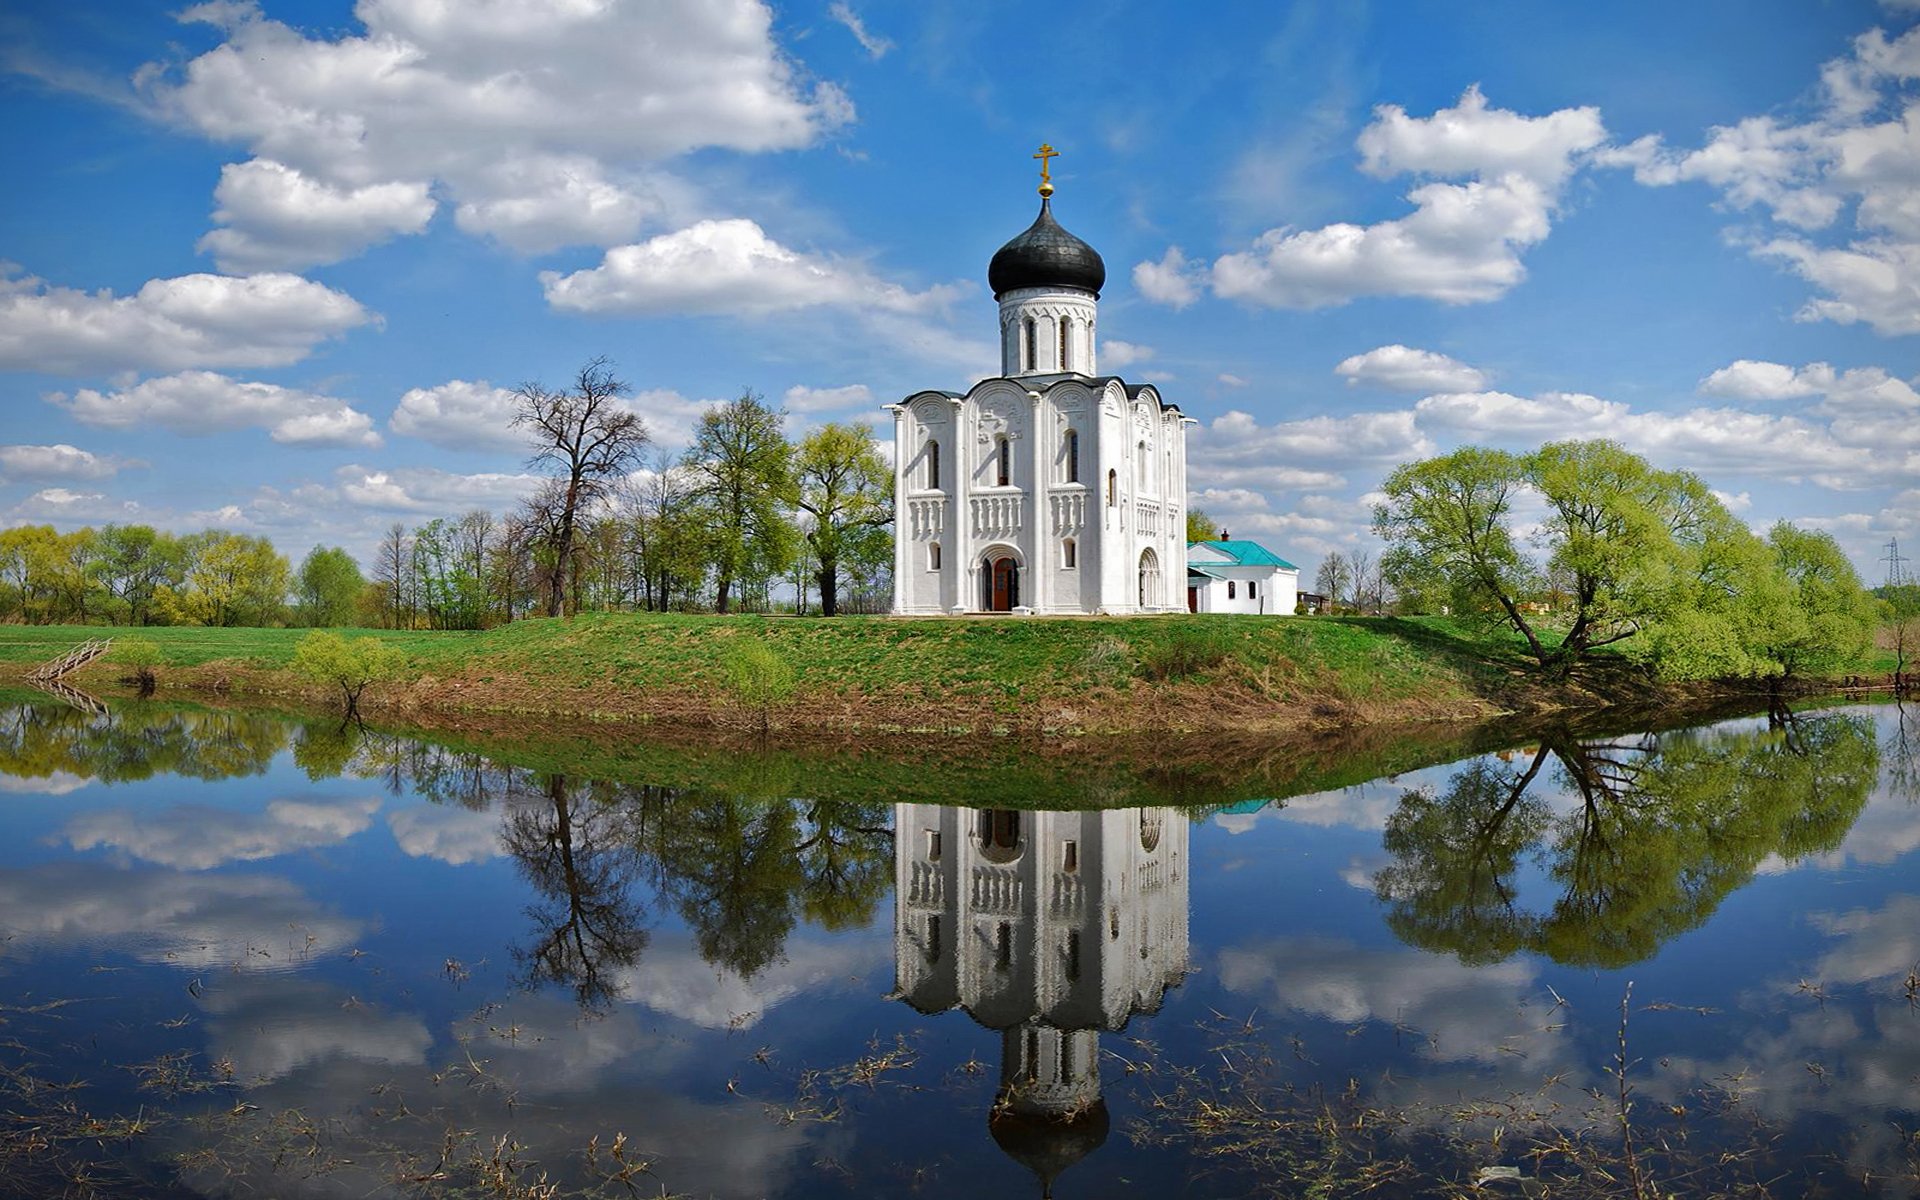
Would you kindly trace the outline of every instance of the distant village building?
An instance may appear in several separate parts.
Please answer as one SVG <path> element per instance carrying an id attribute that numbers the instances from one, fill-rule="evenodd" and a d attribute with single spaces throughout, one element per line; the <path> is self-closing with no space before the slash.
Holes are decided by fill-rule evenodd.
<path id="1" fill-rule="evenodd" d="M 1107 274 L 1100 254 L 1058 224 L 1050 209 L 1049 146 L 1042 146 L 1041 208 L 1033 224 L 992 256 L 987 276 L 998 305 L 1002 372 L 965 392 L 923 391 L 887 408 L 894 414 L 896 514 L 894 612 L 905 614 L 990 612 L 1111 613 L 1179 611 L 1187 573 L 1185 522 L 1187 418 L 1152 387 L 1097 373 L 1097 302 Z"/>
<path id="2" fill-rule="evenodd" d="M 1257 543 L 1231 540 L 1224 530 L 1218 539 L 1190 543 L 1187 550 L 1188 610 L 1211 613 L 1293 614 L 1300 597 L 1298 589 L 1299 571 L 1294 565 Z"/>
<path id="3" fill-rule="evenodd" d="M 1134 1014 L 1157 1012 L 1167 991 L 1183 982 L 1188 964 L 1188 816 L 1174 807 L 1044 812 L 902 803 L 894 811 L 896 996 L 927 1015 L 958 1008 L 1001 1036 L 1000 1089 L 988 1116 L 989 1133 L 1005 1152 L 1038 1175 L 1046 1195 L 1056 1175 L 1102 1145 L 1109 1131 L 1109 1115 L 1100 1088 L 1099 1033 L 1124 1029 Z"/>

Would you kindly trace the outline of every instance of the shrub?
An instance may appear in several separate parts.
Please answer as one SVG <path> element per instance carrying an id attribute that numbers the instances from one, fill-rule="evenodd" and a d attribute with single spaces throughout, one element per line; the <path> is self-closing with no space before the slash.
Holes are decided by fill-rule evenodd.
<path id="1" fill-rule="evenodd" d="M 151 639 L 141 638 L 126 638 L 117 640 L 109 656 L 110 661 L 129 669 L 142 697 L 150 696 L 155 689 L 157 681 L 155 669 L 164 660 L 159 645 Z"/>
<path id="2" fill-rule="evenodd" d="M 404 664 L 404 655 L 374 637 L 360 637 L 350 641 L 333 632 L 317 631 L 302 638 L 296 647 L 292 667 L 296 672 L 318 681 L 334 683 L 342 688 L 346 715 L 357 716 L 357 703 L 365 688 L 371 683 L 396 678 Z"/>
<path id="3" fill-rule="evenodd" d="M 723 660 L 727 689 L 735 701 L 742 707 L 757 714 L 762 733 L 769 728 L 772 707 L 788 702 L 796 690 L 794 669 L 775 651 L 761 641 L 744 641 L 728 649 Z"/>

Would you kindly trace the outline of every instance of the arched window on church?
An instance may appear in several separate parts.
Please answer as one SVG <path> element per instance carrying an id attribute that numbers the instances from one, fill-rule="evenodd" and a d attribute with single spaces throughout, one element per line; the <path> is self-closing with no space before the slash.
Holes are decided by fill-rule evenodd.
<path id="1" fill-rule="evenodd" d="M 1073 569 L 1077 567 L 1077 548 L 1075 540 L 1067 537 L 1062 544 L 1062 567 L 1068 569 Z"/>
<path id="2" fill-rule="evenodd" d="M 1079 435 L 1076 429 L 1068 429 L 1065 435 L 1065 482 L 1076 483 L 1080 482 L 1079 465 Z"/>
<path id="3" fill-rule="evenodd" d="M 928 556 L 928 570 L 939 571 L 942 565 L 941 545 L 936 542 L 929 545 Z"/>
<path id="4" fill-rule="evenodd" d="M 1070 323 L 1067 318 L 1063 317 L 1058 320 L 1058 364 L 1061 371 L 1071 370 L 1071 363 L 1069 350 L 1070 344 Z"/>
<path id="5" fill-rule="evenodd" d="M 937 440 L 928 440 L 925 456 L 926 468 L 926 486 L 930 489 L 940 489 L 940 448 Z"/>
<path id="6" fill-rule="evenodd" d="M 1106 502 L 1108 507 L 1115 507 L 1117 503 L 1117 470 L 1110 469 L 1107 478 L 1107 491 Z"/>
<path id="7" fill-rule="evenodd" d="M 1146 444 L 1144 439 L 1137 444 L 1138 484 L 1143 492 L 1147 490 L 1150 484 L 1150 460 Z"/>
<path id="8" fill-rule="evenodd" d="M 1037 321 L 1030 317 L 1025 320 L 1024 333 L 1024 369 L 1031 371 L 1037 369 Z"/>
<path id="9" fill-rule="evenodd" d="M 1010 444 L 1008 436 L 1004 433 L 996 436 L 996 481 L 999 486 L 1008 486 L 1010 482 Z"/>

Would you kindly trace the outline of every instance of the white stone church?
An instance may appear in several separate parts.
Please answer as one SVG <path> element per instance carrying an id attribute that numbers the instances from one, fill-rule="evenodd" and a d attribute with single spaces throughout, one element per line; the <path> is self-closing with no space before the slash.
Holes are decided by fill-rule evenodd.
<path id="1" fill-rule="evenodd" d="M 1110 1121 L 1101 1090 L 1099 1034 L 1124 1030 L 1134 1016 L 1158 1012 L 1168 991 L 1184 982 L 1188 966 L 1188 814 L 1166 807 L 1064 812 L 964 808 L 903 802 L 894 807 L 896 997 L 928 1015 L 959 1009 L 1001 1037 L 1000 1087 L 987 1121 L 994 1141 L 1038 1176 L 1045 1196 L 1060 1173 L 1101 1146 Z"/>
<path id="2" fill-rule="evenodd" d="M 1118 613 L 1176 611 L 1186 609 L 1186 417 L 1152 387 L 1098 374 L 1096 308 L 1107 273 L 1099 253 L 1057 223 L 1050 208 L 1052 188 L 1043 171 L 1042 206 L 1032 225 L 993 255 L 987 275 L 1000 310 L 1001 375 L 980 381 L 965 393 L 925 390 L 887 407 L 895 415 L 895 613 L 908 614 L 993 612 Z"/>

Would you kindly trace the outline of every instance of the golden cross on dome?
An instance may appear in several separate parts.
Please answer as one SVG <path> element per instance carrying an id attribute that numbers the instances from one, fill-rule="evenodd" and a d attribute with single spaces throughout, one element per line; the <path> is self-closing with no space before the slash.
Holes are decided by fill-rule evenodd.
<path id="1" fill-rule="evenodd" d="M 1042 165 L 1042 180 L 1038 193 L 1043 197 L 1050 197 L 1054 190 L 1050 180 L 1050 159 L 1060 154 L 1048 144 L 1043 143 L 1038 152 L 1031 156 L 1041 161 Z"/>

